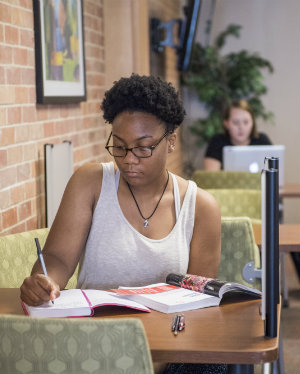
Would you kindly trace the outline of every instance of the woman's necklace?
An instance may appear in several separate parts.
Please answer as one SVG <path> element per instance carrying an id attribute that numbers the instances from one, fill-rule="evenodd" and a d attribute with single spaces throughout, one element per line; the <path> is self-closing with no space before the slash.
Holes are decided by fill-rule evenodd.
<path id="1" fill-rule="evenodd" d="M 144 220 L 144 226 L 146 229 L 149 225 L 148 221 L 154 214 L 164 194 L 168 184 L 169 180 L 169 173 L 167 170 L 168 176 L 167 181 L 165 185 L 161 195 L 153 211 L 149 217 L 145 218 L 142 213 L 135 197 L 128 182 L 126 182 L 133 198 L 140 214 L 141 216 Z"/>

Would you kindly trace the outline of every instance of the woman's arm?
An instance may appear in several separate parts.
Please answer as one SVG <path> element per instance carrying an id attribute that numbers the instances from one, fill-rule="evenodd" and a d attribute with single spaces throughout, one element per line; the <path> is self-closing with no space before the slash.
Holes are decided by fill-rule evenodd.
<path id="1" fill-rule="evenodd" d="M 216 201 L 212 195 L 198 187 L 196 205 L 194 230 L 190 250 L 190 256 L 188 269 L 188 273 L 208 277 L 216 278 L 217 276 L 220 258 L 221 248 L 221 217 L 219 207 Z"/>
<path id="2" fill-rule="evenodd" d="M 46 241 L 43 253 L 49 279 L 44 276 L 38 260 L 35 264 L 32 270 L 31 276 L 25 279 L 21 288 L 21 297 L 27 304 L 36 305 L 48 300 L 53 299 L 59 295 L 59 290 L 64 288 L 72 275 L 77 265 L 85 245 L 91 225 L 93 213 L 100 192 L 102 179 L 102 167 L 98 164 L 87 164 L 76 171 L 71 178 L 66 188 L 58 211 Z"/>
<path id="3" fill-rule="evenodd" d="M 204 170 L 209 171 L 217 171 L 221 170 L 221 162 L 218 160 L 214 158 L 209 157 L 205 157 L 207 158 L 204 158 Z"/>

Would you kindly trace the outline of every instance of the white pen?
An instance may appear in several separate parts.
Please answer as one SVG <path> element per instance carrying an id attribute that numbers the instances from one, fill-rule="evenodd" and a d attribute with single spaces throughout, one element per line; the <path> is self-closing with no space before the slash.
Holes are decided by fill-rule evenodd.
<path id="1" fill-rule="evenodd" d="M 42 252 L 40 246 L 39 239 L 37 238 L 33 239 L 35 240 L 37 251 L 37 255 L 42 267 L 44 275 L 47 277 L 48 277 L 48 275 L 44 260 Z M 55 301 L 51 300 L 52 304 L 54 304 L 54 302 Z"/>

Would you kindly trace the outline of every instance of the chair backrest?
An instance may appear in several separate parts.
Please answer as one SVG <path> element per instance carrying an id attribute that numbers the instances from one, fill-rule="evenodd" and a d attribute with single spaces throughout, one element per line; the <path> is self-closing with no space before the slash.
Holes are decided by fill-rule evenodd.
<path id="1" fill-rule="evenodd" d="M 39 238 L 42 249 L 44 245 L 49 231 L 48 227 L 40 229 L 25 232 L 7 235 L 5 236 L 0 236 L 0 288 L 16 288 L 20 287 L 25 277 L 29 276 L 33 265 L 37 258 L 37 252 L 34 239 L 35 237 Z M 76 286 L 78 271 L 78 267 L 66 286 L 66 288 L 75 288 Z"/>
<path id="2" fill-rule="evenodd" d="M 207 189 L 227 189 L 231 188 L 244 189 L 261 189 L 261 174 L 259 173 L 242 172 L 226 171 L 214 171 L 196 170 L 193 175 L 192 178 L 200 188 Z"/>
<path id="3" fill-rule="evenodd" d="M 253 223 L 261 224 L 261 190 L 243 189 L 207 189 L 215 198 L 220 206 L 221 216 L 238 217 L 242 217 L 246 216 L 250 218 Z"/>
<path id="4" fill-rule="evenodd" d="M 261 283 L 260 279 L 256 279 L 252 284 L 245 281 L 242 274 L 244 266 L 248 263 L 252 261 L 254 262 L 254 268 L 256 269 L 260 268 L 260 252 L 255 242 L 251 220 L 247 217 L 222 217 L 222 223 L 221 238 L 222 242 L 221 247 L 221 257 L 218 275 L 218 279 L 235 282 L 259 289 L 261 288 Z"/>
<path id="5" fill-rule="evenodd" d="M 153 374 L 153 365 L 146 335 L 141 321 L 136 318 L 107 318 L 45 319 L 31 318 L 24 316 L 0 315 L 0 374 L 34 373 L 53 374 L 63 373 L 74 374 L 84 374 L 88 373 L 107 374 L 137 373 L 142 374 Z"/>

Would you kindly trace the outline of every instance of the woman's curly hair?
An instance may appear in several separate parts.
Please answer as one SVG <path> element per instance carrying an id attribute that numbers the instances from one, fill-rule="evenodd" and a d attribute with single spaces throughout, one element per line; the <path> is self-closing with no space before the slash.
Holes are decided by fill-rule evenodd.
<path id="1" fill-rule="evenodd" d="M 106 122 L 111 123 L 119 113 L 126 111 L 132 112 L 134 111 L 150 113 L 154 115 L 166 124 L 166 130 L 171 132 L 182 123 L 185 113 L 183 105 L 174 87 L 169 83 L 165 82 L 158 77 L 150 76 L 141 76 L 133 73 L 130 77 L 121 79 L 115 82 L 111 89 L 105 92 L 104 98 L 101 105 L 103 112 L 103 116 Z"/>

